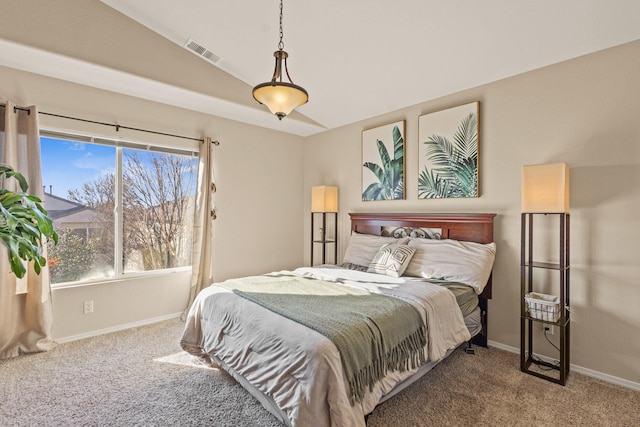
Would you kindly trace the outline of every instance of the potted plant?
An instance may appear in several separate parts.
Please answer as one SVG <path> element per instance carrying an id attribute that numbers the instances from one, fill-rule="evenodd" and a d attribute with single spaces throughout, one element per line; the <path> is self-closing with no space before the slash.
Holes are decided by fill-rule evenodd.
<path id="1" fill-rule="evenodd" d="M 22 261 L 34 261 L 33 265 L 36 274 L 40 274 L 42 267 L 46 265 L 47 260 L 42 254 L 43 244 L 46 238 L 51 238 L 56 245 L 59 238 L 54 230 L 52 221 L 43 207 L 39 198 L 33 195 L 27 194 L 28 185 L 23 175 L 8 166 L 0 164 L 0 178 L 15 178 L 19 183 L 21 191 L 15 192 L 0 188 L 0 240 L 7 246 L 11 271 L 19 278 L 25 277 L 26 268 Z"/>

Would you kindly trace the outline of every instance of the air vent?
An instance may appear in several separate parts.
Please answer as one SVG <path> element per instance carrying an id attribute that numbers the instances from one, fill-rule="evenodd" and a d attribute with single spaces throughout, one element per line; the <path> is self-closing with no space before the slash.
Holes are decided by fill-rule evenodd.
<path id="1" fill-rule="evenodd" d="M 200 44 L 192 39 L 188 39 L 185 44 L 184 47 L 207 60 L 212 63 L 216 65 L 222 60 L 222 57 L 204 47 Z"/>

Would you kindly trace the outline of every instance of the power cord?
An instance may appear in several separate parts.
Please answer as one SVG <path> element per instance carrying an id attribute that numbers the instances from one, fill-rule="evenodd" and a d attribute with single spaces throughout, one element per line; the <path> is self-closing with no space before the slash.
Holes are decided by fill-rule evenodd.
<path id="1" fill-rule="evenodd" d="M 558 370 L 560 366 L 559 361 L 555 360 L 554 359 L 553 363 L 547 362 L 535 356 L 532 356 L 532 362 L 538 366 L 540 370 L 548 371 L 553 370 Z"/>
<path id="2" fill-rule="evenodd" d="M 559 347 L 554 344 L 549 338 L 547 333 L 549 332 L 549 327 L 545 326 L 544 331 L 544 335 L 546 339 L 549 343 L 550 344 L 558 351 L 560 351 Z"/>
<path id="3" fill-rule="evenodd" d="M 557 360 L 552 361 L 554 363 L 546 362 L 532 354 L 532 362 L 536 364 L 542 370 L 550 370 L 559 369 L 561 363 Z M 559 347 L 552 342 L 548 336 L 549 328 L 545 326 L 544 331 L 544 335 L 549 344 L 553 346 L 557 351 L 560 351 Z M 553 366 L 548 366 L 551 364 Z"/>

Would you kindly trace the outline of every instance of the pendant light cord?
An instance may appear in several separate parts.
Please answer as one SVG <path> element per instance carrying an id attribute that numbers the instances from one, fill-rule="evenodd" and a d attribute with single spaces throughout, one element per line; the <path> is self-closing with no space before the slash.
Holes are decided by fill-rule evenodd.
<path id="1" fill-rule="evenodd" d="M 279 32 L 280 40 L 278 46 L 279 50 L 283 50 L 284 49 L 283 36 L 283 1 L 281 0 L 280 3 L 279 27 Z"/>

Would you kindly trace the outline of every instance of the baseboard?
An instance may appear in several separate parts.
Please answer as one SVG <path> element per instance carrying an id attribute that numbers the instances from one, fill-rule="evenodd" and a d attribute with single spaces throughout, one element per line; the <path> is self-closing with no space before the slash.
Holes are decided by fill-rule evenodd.
<path id="1" fill-rule="evenodd" d="M 640 383 L 633 382 L 628 380 L 613 376 L 593 370 L 576 365 L 570 363 L 570 372 L 575 372 L 607 382 L 638 391 L 640 391 Z M 490 340 L 488 342 L 488 346 L 507 351 L 513 353 L 520 354 L 520 348 L 514 347 Z M 542 359 L 549 361 L 553 359 L 541 355 L 537 355 Z"/>
<path id="2" fill-rule="evenodd" d="M 107 328 L 96 330 L 80 334 L 58 338 L 54 337 L 54 341 L 59 344 L 75 341 L 124 330 L 156 323 L 167 320 L 180 317 L 183 312 L 179 312 L 166 315 L 125 324 L 123 324 Z"/>

